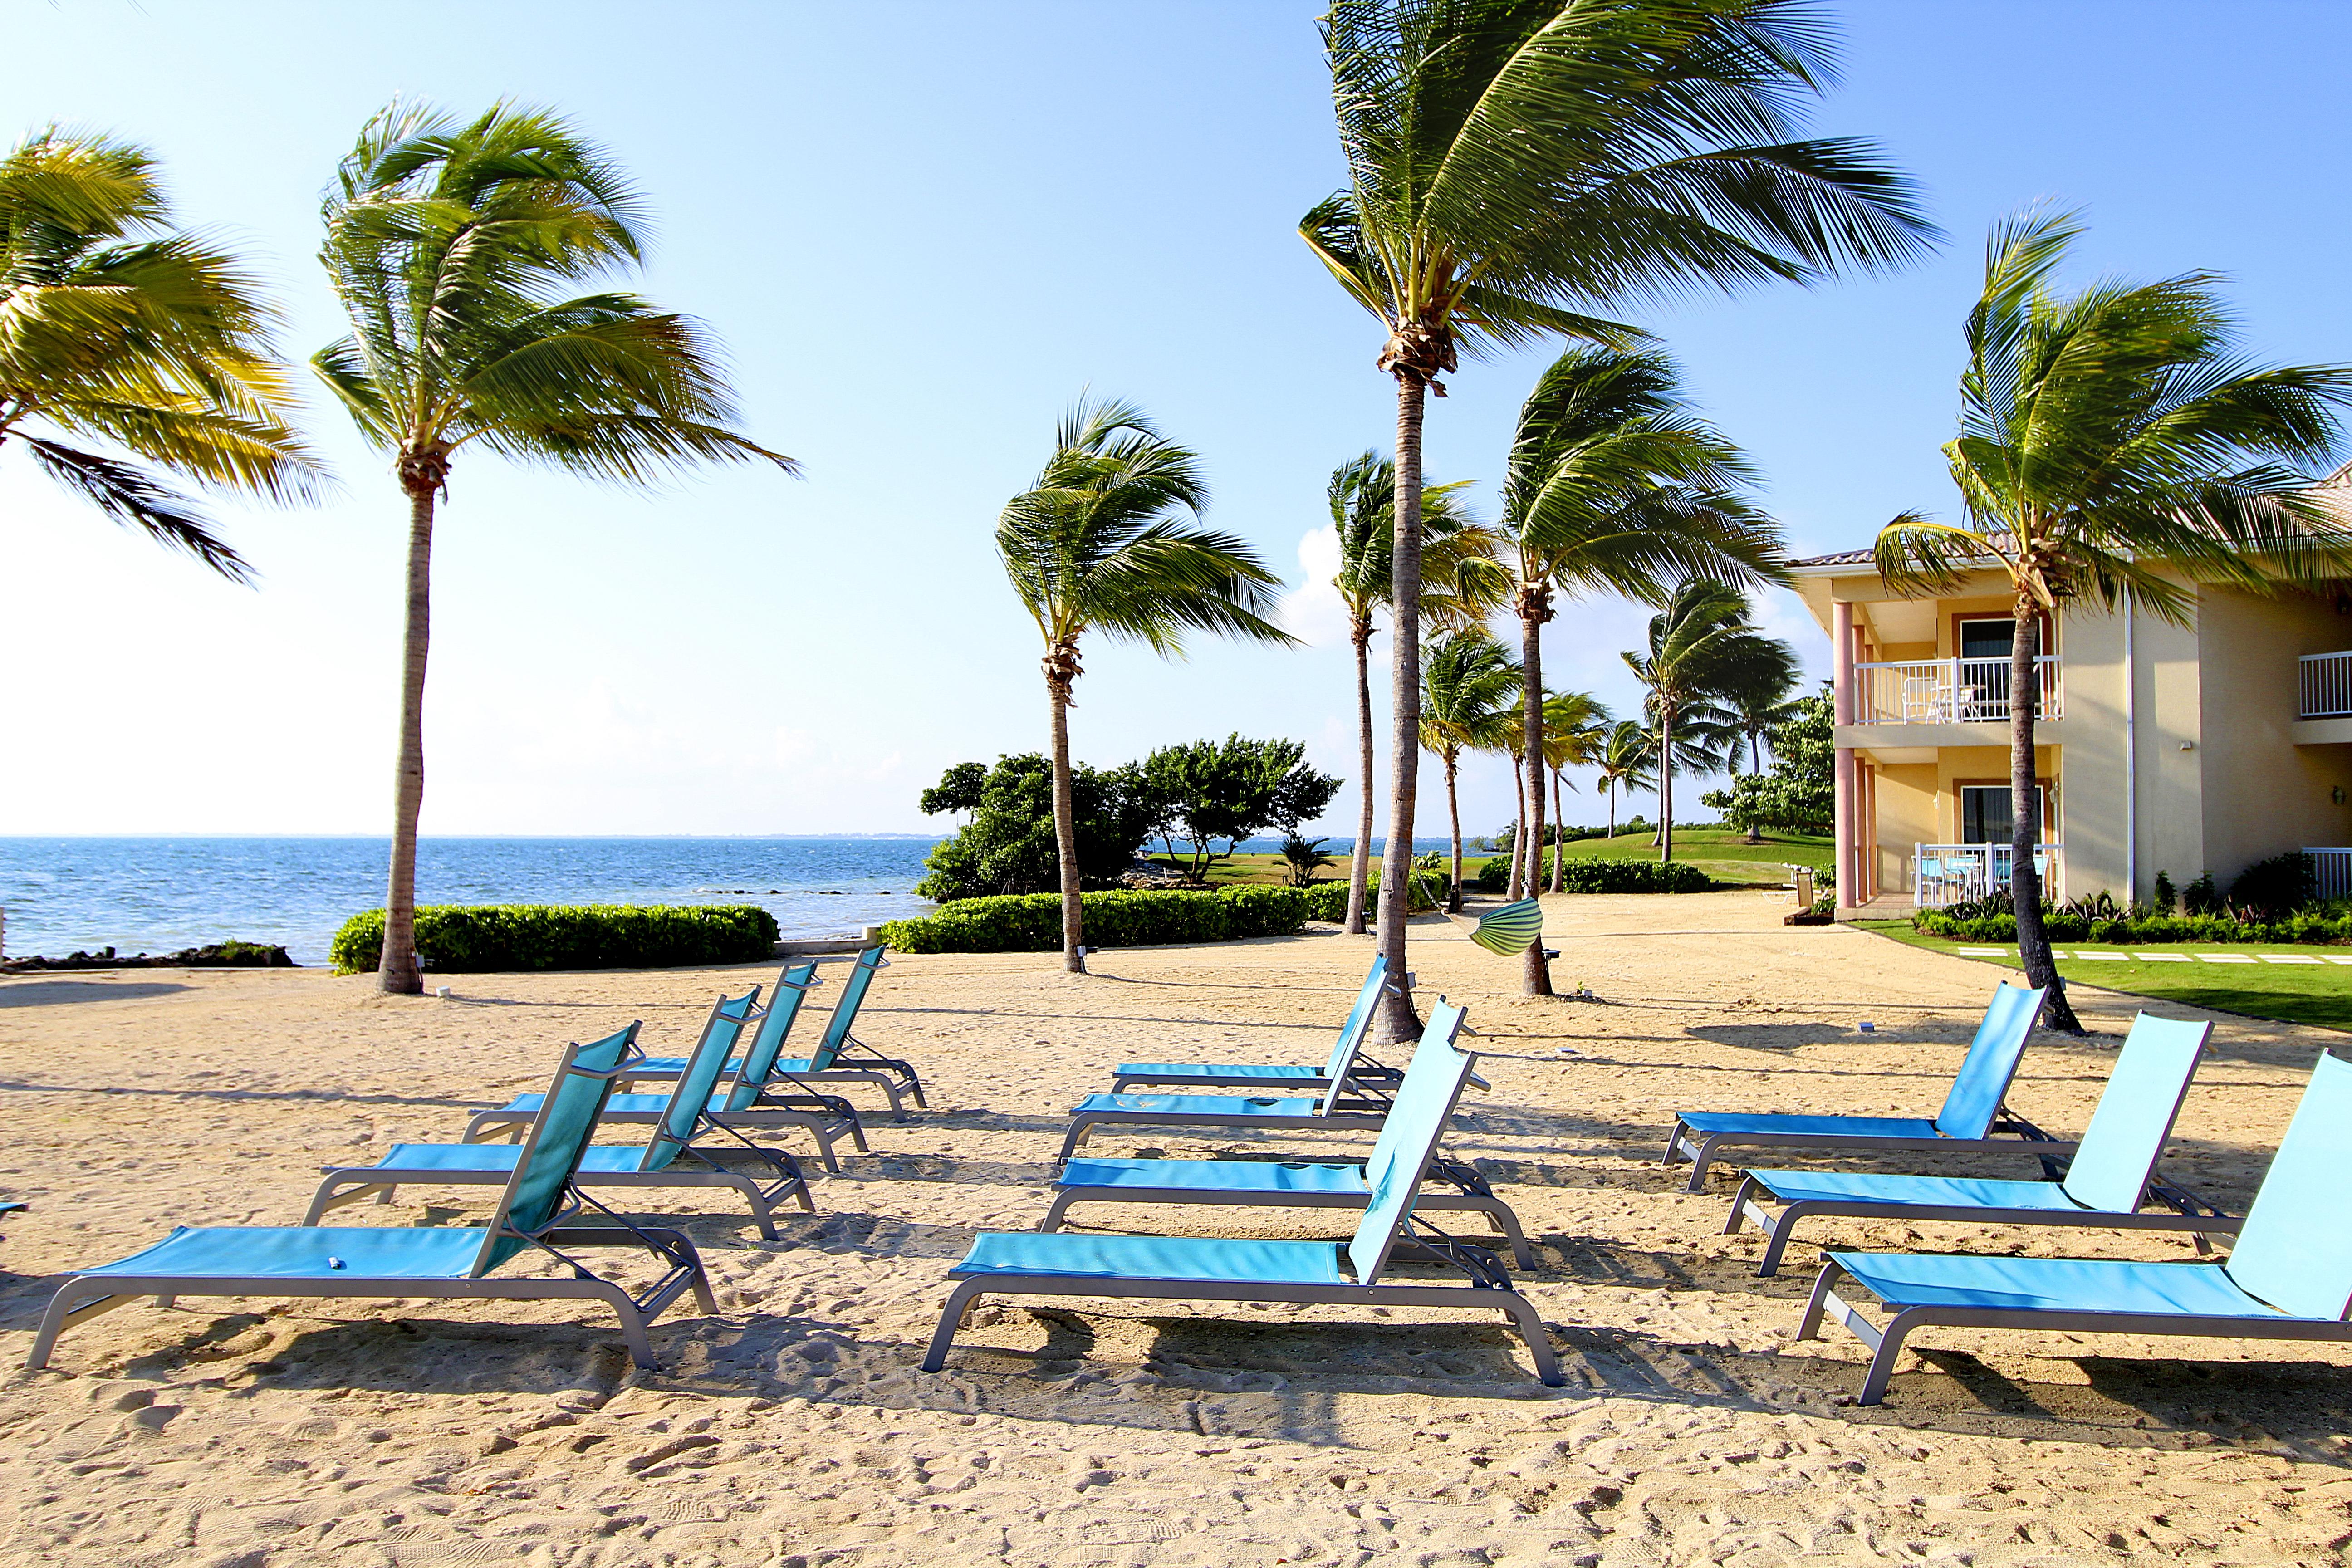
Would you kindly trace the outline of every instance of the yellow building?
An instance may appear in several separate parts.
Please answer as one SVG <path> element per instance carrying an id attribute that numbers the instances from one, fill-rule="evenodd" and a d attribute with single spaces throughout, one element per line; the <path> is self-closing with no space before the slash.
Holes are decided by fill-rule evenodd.
<path id="1" fill-rule="evenodd" d="M 2325 895 L 2352 893 L 2352 593 L 2257 597 L 2227 588 L 2195 588 L 2194 625 L 2185 630 L 2146 611 L 2072 603 L 2042 632 L 2036 767 L 2042 792 L 2044 889 L 2053 900 L 2106 890 L 2120 900 L 2149 897 L 2159 871 L 2181 886 L 2209 870 L 2223 889 L 2250 863 L 2294 849 L 2314 850 Z M 2011 833 L 2009 769 L 2010 658 L 2014 627 L 2006 576 L 1988 569 L 1938 597 L 1904 598 L 1882 584 L 1865 550 L 1795 563 L 1795 588 L 1832 641 L 1837 747 L 1836 889 L 1841 916 L 1898 914 L 1976 896 L 2008 880 Z"/>

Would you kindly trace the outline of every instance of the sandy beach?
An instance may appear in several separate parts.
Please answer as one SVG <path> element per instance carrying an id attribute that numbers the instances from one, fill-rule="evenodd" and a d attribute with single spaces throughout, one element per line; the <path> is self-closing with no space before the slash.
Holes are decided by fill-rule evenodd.
<path id="1" fill-rule="evenodd" d="M 1537 1244 L 1525 1288 L 1553 1328 L 1570 1385 L 1547 1391 L 1496 1318 L 1331 1308 L 1199 1310 L 1139 1302 L 984 1308 L 936 1376 L 915 1370 L 955 1261 L 978 1228 L 1029 1229 L 1044 1208 L 1066 1109 L 1123 1058 L 1311 1060 L 1322 1055 L 1370 955 L 1368 941 L 1331 935 L 1100 953 L 1093 978 L 1064 976 L 1055 954 L 897 957 L 868 1000 L 860 1036 L 922 1068 L 933 1108 L 894 1124 L 864 1090 L 873 1152 L 811 1183 L 818 1207 L 768 1244 L 729 1197 L 687 1191 L 674 1208 L 708 1258 L 719 1314 L 675 1310 L 655 1327 L 662 1370 L 631 1371 L 611 1318 L 569 1304 L 186 1300 L 123 1310 L 67 1332 L 51 1371 L 20 1369 L 47 1276 L 135 1250 L 174 1225 L 295 1222 L 325 1162 L 356 1162 L 397 1141 L 455 1140 L 467 1110 L 543 1084 L 559 1046 L 642 1018 L 649 1049 L 683 1050 L 714 993 L 771 976 L 758 969 L 448 977 L 452 998 L 396 999 L 323 972 L 129 972 L 0 981 L 1 1194 L 33 1205 L 0 1223 L 0 1561 L 138 1567 L 319 1563 L 789 1564 L 1767 1564 L 1797 1561 L 2057 1564 L 2141 1555 L 2225 1563 L 2336 1563 L 2352 1533 L 2351 1348 L 1924 1331 L 1881 1408 L 1855 1406 L 1864 1355 L 1853 1339 L 1790 1340 L 1822 1243 L 2186 1258 L 2186 1237 L 1818 1222 L 1775 1279 L 1754 1279 L 1755 1237 L 1721 1237 L 1732 1169 L 1696 1196 L 1656 1162 L 1677 1107 L 1931 1114 L 1998 972 L 1840 928 L 1793 930 L 1757 894 L 1551 900 L 1560 982 L 1597 1000 L 1519 1001 L 1516 969 L 1426 919 L 1413 957 L 1422 987 L 1467 1004 L 1490 1092 L 1468 1097 L 1450 1149 L 1480 1163 Z M 2327 1033 L 2224 1017 L 2164 1163 L 2174 1181 L 2242 1209 Z M 2045 1128 L 2080 1131 L 2136 1003 L 2077 987 L 2092 1039 L 2036 1037 L 2011 1101 Z M 1094 1208 L 1079 1222 L 1195 1235 L 1338 1235 L 1328 1214 Z M 1369 1134 L 1257 1141 L 1146 1133 L 1099 1136 L 1098 1153 L 1363 1150 Z M 345 1223 L 475 1224 L 487 1191 L 415 1188 Z M 2019 1159 L 1946 1167 L 2029 1176 Z"/>

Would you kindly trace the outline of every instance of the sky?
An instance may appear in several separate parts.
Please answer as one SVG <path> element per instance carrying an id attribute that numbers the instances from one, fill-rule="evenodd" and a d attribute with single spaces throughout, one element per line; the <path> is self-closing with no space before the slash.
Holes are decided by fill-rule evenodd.
<path id="1" fill-rule="evenodd" d="M 1076 755 L 1106 767 L 1202 735 L 1289 735 L 1328 772 L 1355 772 L 1351 663 L 1327 591 L 1328 473 L 1393 431 L 1393 385 L 1372 366 L 1382 334 L 1332 286 L 1294 234 L 1298 216 L 1342 178 L 1311 0 L 1028 3 L 319 6 L 219 0 L 63 0 L 12 7 L 0 68 L 0 133 L 59 122 L 144 142 L 159 155 L 182 222 L 221 237 L 268 281 L 298 361 L 341 332 L 316 252 L 320 193 L 368 114 L 398 95 L 474 112 L 501 97 L 557 107 L 626 163 L 659 224 L 640 291 L 703 319 L 729 348 L 751 435 L 800 460 L 803 477 L 730 468 L 636 492 L 463 454 L 437 528 L 424 831 L 430 835 L 940 832 L 916 798 L 949 765 L 1045 745 L 1039 640 L 994 561 L 992 519 L 1047 456 L 1055 419 L 1084 389 L 1134 399 L 1202 457 L 1214 491 L 1207 521 L 1246 540 L 1287 580 L 1298 651 L 1198 641 L 1183 661 L 1093 644 L 1071 721 Z M 1953 427 L 1960 337 L 1991 221 L 2036 200 L 2087 210 L 2075 278 L 2223 272 L 2254 356 L 2282 363 L 2352 362 L 2340 62 L 2352 56 L 2352 5 L 2264 0 L 2226 7 L 2150 0 L 1843 0 L 1844 75 L 1811 130 L 1871 137 L 1919 184 L 1948 243 L 1906 272 L 1622 308 L 1678 355 L 1699 406 L 1755 458 L 1796 554 L 1855 547 L 1902 510 L 1955 510 L 1938 447 Z M 390 817 L 405 509 L 385 464 L 314 391 L 305 422 L 338 481 L 323 505 L 291 510 L 217 502 L 212 513 L 262 574 L 257 588 L 232 587 L 54 491 L 16 448 L 0 448 L 0 834 L 384 833 Z M 1427 418 L 1430 477 L 1469 479 L 1487 512 L 1516 409 L 1550 355 L 1532 351 L 1465 365 Z M 1637 710 L 1619 651 L 1639 645 L 1646 609 L 1599 600 L 1569 607 L 1546 637 L 1547 677 Z M 1491 832 L 1514 813 L 1507 763 L 1472 758 L 1461 782 L 1465 827 Z M 1790 596 L 1770 595 L 1759 614 L 1822 674 L 1827 642 Z M 1444 789 L 1423 764 L 1419 830 L 1443 832 Z M 1354 778 L 1325 821 L 1352 830 Z M 1570 820 L 1601 820 L 1588 779 Z"/>

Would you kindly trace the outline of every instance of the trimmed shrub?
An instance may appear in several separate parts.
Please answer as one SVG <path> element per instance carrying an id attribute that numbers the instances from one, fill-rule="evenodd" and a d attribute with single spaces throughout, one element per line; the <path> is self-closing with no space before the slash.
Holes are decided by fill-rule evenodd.
<path id="1" fill-rule="evenodd" d="M 1256 884 L 1232 886 L 1213 893 L 1173 891 L 1104 891 L 1081 894 L 1088 947 L 1118 947 L 1209 942 L 1297 933 L 1310 917 L 1319 889 L 1337 887 L 1343 912 L 1346 883 L 1329 883 L 1310 889 Z M 1061 897 L 1057 892 L 957 900 L 928 917 L 888 922 L 880 928 L 880 941 L 903 952 L 1052 952 L 1062 945 Z"/>
<path id="2" fill-rule="evenodd" d="M 419 957 L 429 971 L 461 973 L 657 967 L 747 963 L 772 957 L 779 929 L 772 913 L 755 906 L 419 906 L 415 914 Z M 329 952 L 338 973 L 371 972 L 381 963 L 384 911 L 375 909 L 351 917 L 336 934 Z"/>
<path id="3" fill-rule="evenodd" d="M 1510 862 L 1508 857 L 1496 857 L 1484 861 L 1478 868 L 1473 883 L 1480 891 L 1493 893 L 1507 892 L 1509 879 Z"/>
<path id="4" fill-rule="evenodd" d="M 1576 893 L 1684 893 L 1706 891 L 1714 885 L 1706 873 L 1689 863 L 1567 857 L 1561 874 L 1562 890 Z"/>
<path id="5" fill-rule="evenodd" d="M 2045 928 L 2053 942 L 2096 942 L 2103 944 L 2164 943 L 2216 943 L 2337 944 L 2352 942 L 2352 915 L 2316 909 L 2268 920 L 2231 913 L 2168 915 L 2142 910 L 2123 918 L 2095 920 L 2060 909 L 2044 909 Z M 1953 909 L 1919 910 L 1911 918 L 1915 929 L 1925 934 L 1959 942 L 2008 943 L 2016 941 L 2016 919 L 2011 912 L 1978 912 L 1976 906 L 1957 906 Z"/>
<path id="6" fill-rule="evenodd" d="M 2232 883 L 2229 900 L 2236 906 L 2265 915 L 2284 915 L 2311 904 L 2318 897 L 2315 866 L 2311 857 L 2300 851 L 2292 851 L 2251 864 Z"/>

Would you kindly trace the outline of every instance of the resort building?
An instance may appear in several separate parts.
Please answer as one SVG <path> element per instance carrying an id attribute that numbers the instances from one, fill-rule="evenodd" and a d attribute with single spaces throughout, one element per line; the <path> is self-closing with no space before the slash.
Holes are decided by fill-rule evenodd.
<path id="1" fill-rule="evenodd" d="M 2210 871 L 2222 890 L 2253 861 L 2296 849 L 2314 851 L 2326 896 L 2352 892 L 2352 591 L 2260 597 L 2224 588 L 2199 588 L 2188 629 L 2140 609 L 2072 603 L 2042 629 L 2036 759 L 2046 896 L 2057 900 L 2107 891 L 2119 900 L 2149 897 L 2160 871 L 2181 886 Z M 1975 897 L 2009 879 L 2011 836 L 2009 733 L 2012 610 L 2006 575 L 1990 568 L 1933 597 L 1905 597 L 1882 583 L 1865 549 L 1794 563 L 1795 588 L 1832 642 L 1836 725 L 1836 900 L 1841 917 L 1897 915 Z"/>

